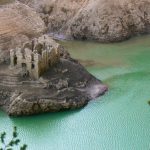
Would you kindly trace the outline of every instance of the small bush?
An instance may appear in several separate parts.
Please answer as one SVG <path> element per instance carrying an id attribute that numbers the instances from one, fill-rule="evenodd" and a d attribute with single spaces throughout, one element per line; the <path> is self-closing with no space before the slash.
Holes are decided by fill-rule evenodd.
<path id="1" fill-rule="evenodd" d="M 12 135 L 12 139 L 7 143 L 6 142 L 6 132 L 1 133 L 0 136 L 0 150 L 13 150 L 13 147 L 17 146 L 20 147 L 20 150 L 26 150 L 27 149 L 27 145 L 25 143 L 23 146 L 19 146 L 20 142 L 20 139 L 18 137 L 17 127 L 14 127 Z"/>

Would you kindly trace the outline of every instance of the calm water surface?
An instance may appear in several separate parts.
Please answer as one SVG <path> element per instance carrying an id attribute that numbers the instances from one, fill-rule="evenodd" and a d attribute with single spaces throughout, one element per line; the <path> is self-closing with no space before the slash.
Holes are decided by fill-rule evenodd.
<path id="1" fill-rule="evenodd" d="M 102 97 L 92 101 L 84 108 L 80 110 L 56 113 L 50 113 L 38 116 L 17 118 L 10 118 L 4 113 L 0 111 L 0 131 L 6 130 L 10 137 L 11 131 L 13 126 L 17 126 L 19 130 L 20 135 L 19 135 L 23 142 L 28 144 L 28 149 L 31 150 L 150 150 L 150 107 L 147 102 L 150 100 L 150 36 L 145 36 L 137 38 L 121 43 L 115 44 L 101 44 L 90 42 L 61 42 L 67 48 L 68 48 L 73 57 L 79 59 L 87 68 L 90 72 L 109 86 L 109 92 Z"/>

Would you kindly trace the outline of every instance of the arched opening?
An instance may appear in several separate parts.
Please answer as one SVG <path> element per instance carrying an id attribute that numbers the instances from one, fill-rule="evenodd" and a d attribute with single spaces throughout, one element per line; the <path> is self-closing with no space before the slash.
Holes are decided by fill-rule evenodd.
<path id="1" fill-rule="evenodd" d="M 35 65 L 33 63 L 31 66 L 31 69 L 34 69 L 35 67 Z"/>
<path id="2" fill-rule="evenodd" d="M 17 56 L 15 54 L 14 59 L 14 65 L 17 65 Z"/>
<path id="3" fill-rule="evenodd" d="M 22 75 L 23 77 L 27 77 L 28 75 L 27 67 L 26 63 L 22 63 Z"/>
<path id="4" fill-rule="evenodd" d="M 40 43 L 39 43 L 35 46 L 35 50 L 37 50 L 38 54 L 42 55 L 43 45 Z"/>
<path id="5" fill-rule="evenodd" d="M 32 53 L 31 58 L 31 60 L 34 61 L 34 55 Z"/>

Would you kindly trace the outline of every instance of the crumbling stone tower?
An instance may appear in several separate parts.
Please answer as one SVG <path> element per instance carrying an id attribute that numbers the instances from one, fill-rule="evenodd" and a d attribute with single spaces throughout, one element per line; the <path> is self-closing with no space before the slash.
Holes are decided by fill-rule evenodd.
<path id="1" fill-rule="evenodd" d="M 23 71 L 21 71 L 24 76 L 28 75 L 32 78 L 35 79 L 39 79 L 40 76 L 45 72 L 53 65 L 58 62 L 60 57 L 58 47 L 59 49 L 59 44 L 58 44 L 49 37 L 46 35 L 43 36 L 37 39 L 32 40 L 32 42 L 28 42 L 24 44 L 22 48 L 18 48 L 10 50 L 10 56 L 11 68 L 15 68 L 19 69 L 19 68 Z"/>

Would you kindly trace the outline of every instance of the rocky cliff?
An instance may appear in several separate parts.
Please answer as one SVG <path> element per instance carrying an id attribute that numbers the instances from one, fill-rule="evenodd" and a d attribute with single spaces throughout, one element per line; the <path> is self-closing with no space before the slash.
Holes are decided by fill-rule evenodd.
<path id="1" fill-rule="evenodd" d="M 102 42 L 110 42 L 121 41 L 129 38 L 135 35 L 141 34 L 150 33 L 150 0 L 51 0 L 53 1 L 45 0 L 40 1 L 38 0 L 32 0 L 28 1 L 20 0 L 36 10 L 38 12 L 39 12 L 49 30 L 49 32 L 57 36 L 65 38 L 70 38 L 86 40 L 96 40 Z"/>

